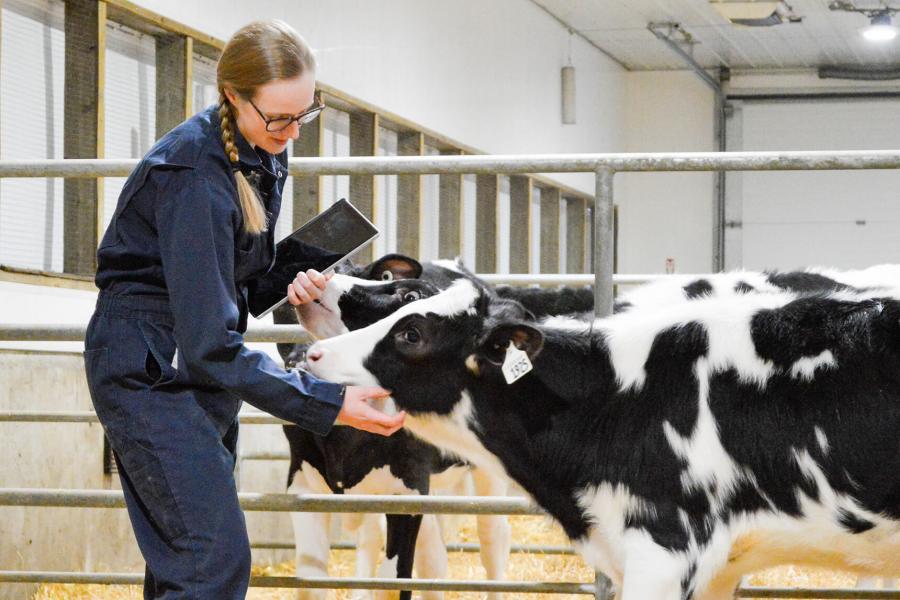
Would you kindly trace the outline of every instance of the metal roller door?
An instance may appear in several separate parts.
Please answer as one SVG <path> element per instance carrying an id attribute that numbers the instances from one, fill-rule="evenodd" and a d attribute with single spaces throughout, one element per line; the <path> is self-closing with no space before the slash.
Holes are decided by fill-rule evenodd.
<path id="1" fill-rule="evenodd" d="M 785 269 L 816 265 L 844 268 L 860 268 L 879 263 L 900 261 L 900 171 L 879 171 L 768 172 L 728 173 L 726 188 L 726 264 L 728 268 Z M 900 99 L 841 99 L 790 101 L 735 101 L 735 109 L 728 122 L 729 150 L 852 150 L 895 149 L 900 147 Z"/>

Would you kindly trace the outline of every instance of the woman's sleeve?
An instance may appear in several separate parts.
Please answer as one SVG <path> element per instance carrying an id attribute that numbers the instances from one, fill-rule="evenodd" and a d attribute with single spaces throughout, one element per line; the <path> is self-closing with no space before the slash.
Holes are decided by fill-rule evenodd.
<path id="1" fill-rule="evenodd" d="M 157 206 L 156 217 L 162 263 L 175 323 L 175 337 L 182 359 L 178 367 L 187 369 L 191 380 L 220 387 L 274 416 L 294 423 L 316 434 L 324 435 L 330 430 L 343 403 L 342 385 L 320 380 L 306 373 L 286 371 L 266 354 L 248 349 L 238 328 L 239 314 L 234 277 L 235 229 L 239 222 L 239 207 L 214 195 L 228 193 L 223 190 L 216 191 L 208 179 L 193 172 L 179 185 L 167 185 Z"/>

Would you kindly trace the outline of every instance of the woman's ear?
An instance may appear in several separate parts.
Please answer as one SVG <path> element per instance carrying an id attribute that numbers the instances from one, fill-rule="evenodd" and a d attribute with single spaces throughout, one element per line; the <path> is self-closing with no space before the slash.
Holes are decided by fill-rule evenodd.
<path id="1" fill-rule="evenodd" d="M 237 95 L 234 91 L 230 86 L 224 86 L 224 93 L 228 102 L 233 106 L 231 107 L 236 107 L 237 101 Z"/>

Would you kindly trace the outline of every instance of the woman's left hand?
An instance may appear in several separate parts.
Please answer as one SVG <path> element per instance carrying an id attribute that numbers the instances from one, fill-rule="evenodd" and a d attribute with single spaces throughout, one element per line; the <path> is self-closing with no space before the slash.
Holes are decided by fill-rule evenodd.
<path id="1" fill-rule="evenodd" d="M 310 269 L 305 272 L 298 272 L 292 283 L 288 285 L 287 294 L 289 303 L 295 306 L 299 306 L 319 299 L 326 288 L 327 283 L 331 278 L 333 273 L 324 275 L 314 269 Z"/>

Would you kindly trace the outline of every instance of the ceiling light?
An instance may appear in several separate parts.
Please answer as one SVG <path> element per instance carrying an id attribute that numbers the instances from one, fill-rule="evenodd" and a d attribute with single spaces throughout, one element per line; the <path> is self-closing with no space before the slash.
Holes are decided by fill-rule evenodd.
<path id="1" fill-rule="evenodd" d="M 870 26 L 866 28 L 862 31 L 862 35 L 869 41 L 890 41 L 897 37 L 897 29 L 893 26 L 891 16 L 889 12 L 885 11 L 872 16 L 870 22 Z"/>
<path id="2" fill-rule="evenodd" d="M 716 11 L 735 25 L 752 26 L 758 27 L 778 25 L 786 21 L 799 22 L 803 19 L 795 15 L 789 5 L 782 0 L 709 0 L 711 5 Z"/>

